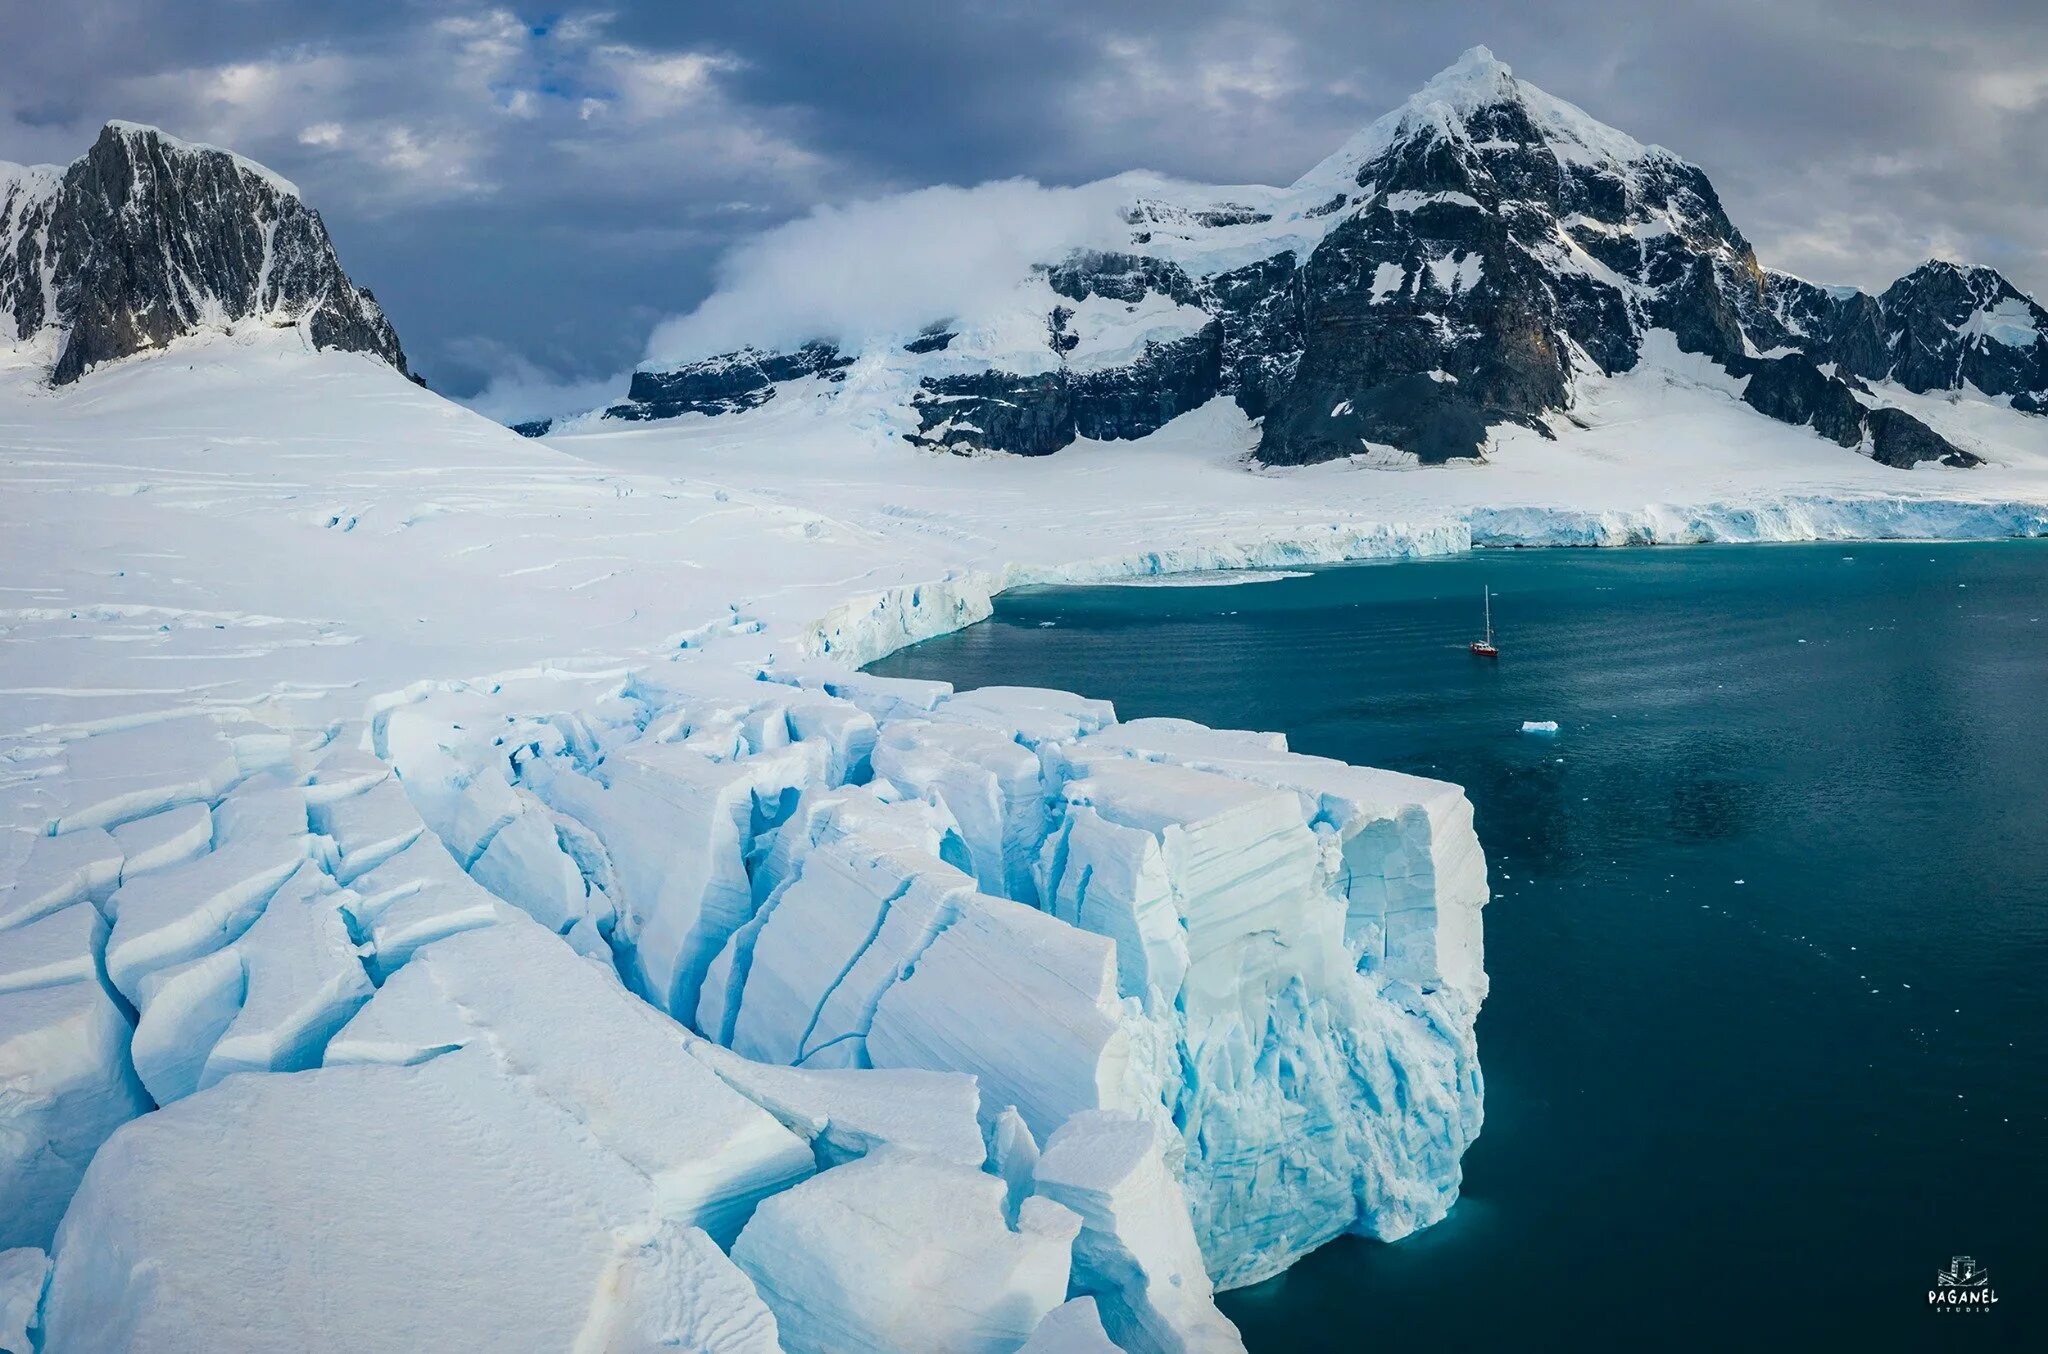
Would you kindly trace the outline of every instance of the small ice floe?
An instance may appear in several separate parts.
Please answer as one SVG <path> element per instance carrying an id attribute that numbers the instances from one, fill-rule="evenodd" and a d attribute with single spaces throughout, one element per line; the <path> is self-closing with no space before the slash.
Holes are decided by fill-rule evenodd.
<path id="1" fill-rule="evenodd" d="M 1556 734 L 1559 730 L 1559 726 L 1556 720 L 1547 720 L 1539 721 L 1530 720 L 1522 722 L 1521 731 L 1526 734 Z"/>

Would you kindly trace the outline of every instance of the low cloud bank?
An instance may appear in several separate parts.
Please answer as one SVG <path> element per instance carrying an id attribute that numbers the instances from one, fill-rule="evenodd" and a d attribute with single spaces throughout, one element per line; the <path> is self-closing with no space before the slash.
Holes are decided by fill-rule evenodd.
<path id="1" fill-rule="evenodd" d="M 696 310 L 658 325 L 649 340 L 645 364 L 669 367 L 747 345 L 784 348 L 818 338 L 853 347 L 869 336 L 908 332 L 938 320 L 989 313 L 1000 305 L 1034 264 L 1055 262 L 1075 246 L 1114 247 L 1128 230 L 1118 212 L 1135 196 L 1164 182 L 1146 175 L 1126 175 L 1077 187 L 1051 188 L 1021 178 L 965 187 L 941 186 L 814 211 L 734 248 L 719 264 L 715 291 Z"/>

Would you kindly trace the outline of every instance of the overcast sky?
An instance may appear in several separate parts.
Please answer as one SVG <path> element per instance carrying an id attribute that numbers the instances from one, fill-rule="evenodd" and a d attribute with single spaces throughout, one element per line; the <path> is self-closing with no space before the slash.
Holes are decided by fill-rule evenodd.
<path id="1" fill-rule="evenodd" d="M 63 163 L 81 154 L 105 119 L 123 117 L 238 149 L 295 180 L 328 221 L 348 271 L 383 300 L 420 372 L 448 394 L 603 379 L 633 364 L 657 321 L 697 305 L 724 248 L 810 207 L 918 187 L 1020 176 L 1071 185 L 1136 167 L 1216 182 L 1287 182 L 1475 43 L 1486 43 L 1522 77 L 1704 167 L 1765 263 L 1821 280 L 1877 287 L 1931 254 L 1995 265 L 2036 296 L 2048 297 L 2048 27 L 2041 0 L 1701 0 L 1398 4 L 1327 0 L 957 3 L 857 0 L 504 8 L 396 0 L 0 0 L 0 159 Z"/>

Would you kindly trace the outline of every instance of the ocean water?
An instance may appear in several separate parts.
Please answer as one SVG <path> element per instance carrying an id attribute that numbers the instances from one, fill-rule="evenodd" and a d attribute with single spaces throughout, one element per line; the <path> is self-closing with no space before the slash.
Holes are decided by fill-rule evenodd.
<path id="1" fill-rule="evenodd" d="M 870 670 L 978 684 L 1044 684 L 1113 699 L 1123 717 L 1166 715 L 1285 732 L 1295 749 L 1459 781 L 1473 798 L 1495 890 L 1485 921 L 1491 996 L 1477 1027 L 1488 1092 L 1485 1133 L 1467 1156 L 1463 1198 L 1444 1223 L 1392 1246 L 1346 1238 L 1224 1303 L 1254 1350 L 1473 1349 L 2048 1348 L 2048 542 L 1973 545 L 1756 546 L 1654 550 L 1489 552 L 1438 562 L 1348 566 L 1244 586 L 1048 588 L 1005 594 L 991 621 L 890 656 Z M 1999 1300 L 1982 1314 L 1936 1313 L 1926 1296 L 1955 1256 L 1972 1256 Z M 1471 657 L 1483 585 L 1493 588 L 1500 661 Z M 1555 720 L 1555 737 L 1521 734 L 1523 720 Z"/>

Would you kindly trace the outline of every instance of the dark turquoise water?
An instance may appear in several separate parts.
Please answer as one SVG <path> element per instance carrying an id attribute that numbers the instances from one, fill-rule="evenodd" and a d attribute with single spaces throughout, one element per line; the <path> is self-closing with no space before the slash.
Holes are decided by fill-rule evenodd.
<path id="1" fill-rule="evenodd" d="M 1488 1091 L 1486 1131 L 1467 1157 L 1463 1200 L 1443 1224 L 1395 1245 L 1340 1240 L 1273 1282 L 1225 1297 L 1253 1350 L 2048 1347 L 2048 592 L 2048 543 L 1493 552 L 1441 562 L 1353 566 L 1255 587 L 1040 589 L 1003 596 L 992 621 L 884 659 L 879 673 L 1058 686 L 1113 699 L 1124 717 L 1163 714 L 1286 732 L 1296 749 L 1447 778 L 1468 787 L 1497 888 L 1486 919 L 1492 994 L 1478 1025 Z M 1933 1315 L 1926 1301 L 1938 1269 L 1960 1254 L 1987 1268 L 1999 1302 L 1987 1315 Z M 1468 655 L 1483 583 L 1492 585 L 1503 656 L 1496 665 Z M 1519 734 L 1522 719 L 1558 719 L 1555 740 Z"/>

